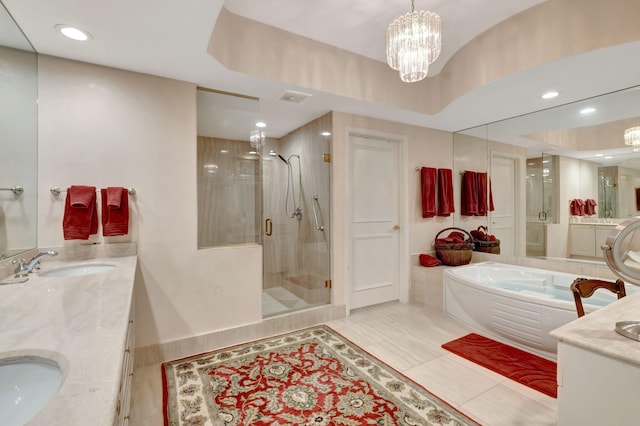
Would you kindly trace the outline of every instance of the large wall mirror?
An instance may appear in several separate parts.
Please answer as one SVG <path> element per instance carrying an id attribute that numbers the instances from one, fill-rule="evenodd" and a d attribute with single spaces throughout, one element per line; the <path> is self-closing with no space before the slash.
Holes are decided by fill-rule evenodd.
<path id="1" fill-rule="evenodd" d="M 2 3 L 0 3 L 0 108 L 3 112 L 0 116 L 0 152 L 2 152 L 2 165 L 0 169 L 0 260 L 36 247 L 37 242 L 36 233 L 37 211 L 37 55 L 9 14 Z"/>
<path id="2" fill-rule="evenodd" d="M 497 180 L 495 173 L 501 167 L 495 161 L 496 146 L 510 145 L 523 151 L 516 155 L 525 164 L 516 172 L 514 192 L 518 211 L 514 228 L 521 240 L 509 254 L 550 259 L 576 259 L 594 261 L 603 261 L 600 246 L 617 223 L 640 214 L 640 150 L 625 144 L 624 131 L 640 125 L 640 86 L 637 86 L 466 130 L 454 134 L 454 152 L 464 152 L 471 139 L 475 140 L 476 165 L 486 163 L 495 185 Z M 481 222 L 500 237 L 495 218 L 490 216 L 475 219 L 474 226 Z M 456 155 L 456 162 L 464 159 L 464 155 Z M 461 218 L 455 225 L 465 224 Z M 479 152 L 483 146 L 486 150 L 483 155 Z M 496 206 L 495 217 L 500 216 Z"/>

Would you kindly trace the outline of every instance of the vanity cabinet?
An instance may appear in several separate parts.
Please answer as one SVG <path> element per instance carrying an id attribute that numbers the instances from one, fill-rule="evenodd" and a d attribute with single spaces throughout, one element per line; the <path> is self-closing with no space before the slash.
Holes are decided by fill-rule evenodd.
<path id="1" fill-rule="evenodd" d="M 605 425 L 628 426 L 637 426 L 640 422 L 637 408 L 640 391 L 640 343 L 617 333 L 614 328 L 617 322 L 622 321 L 637 320 L 640 309 L 640 293 L 634 292 L 625 297 L 551 331 L 550 335 L 558 340 L 557 372 L 558 394 L 557 426 L 598 426 Z"/>
<path id="2" fill-rule="evenodd" d="M 557 422 L 558 426 L 585 425 L 606 425 L 633 426 L 638 425 L 637 402 L 637 396 L 640 391 L 640 368 L 636 365 L 576 345 L 560 342 L 558 348 L 558 415 Z M 629 340 L 629 345 L 633 345 L 633 341 Z"/>
<path id="3" fill-rule="evenodd" d="M 571 224 L 569 227 L 569 257 L 604 258 L 601 247 L 606 241 L 609 234 L 614 228 L 616 224 Z"/>

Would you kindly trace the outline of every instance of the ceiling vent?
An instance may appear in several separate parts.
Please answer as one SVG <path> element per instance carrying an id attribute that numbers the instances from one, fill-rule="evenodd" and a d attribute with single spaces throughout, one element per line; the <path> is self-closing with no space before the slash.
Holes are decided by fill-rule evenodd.
<path id="1" fill-rule="evenodd" d="M 306 99 L 312 96 L 311 94 L 305 93 L 289 90 L 285 90 L 278 99 L 280 101 L 295 103 L 300 104 Z"/>

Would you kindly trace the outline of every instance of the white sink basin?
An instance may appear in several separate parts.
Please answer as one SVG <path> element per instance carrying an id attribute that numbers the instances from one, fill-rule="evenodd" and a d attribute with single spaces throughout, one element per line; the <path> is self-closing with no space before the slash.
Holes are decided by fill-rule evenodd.
<path id="1" fill-rule="evenodd" d="M 63 377 L 61 369 L 52 362 L 37 358 L 15 358 L 11 359 L 0 360 L 0 411 L 1 415 L 0 423 L 4 425 L 23 425 L 33 417 L 46 405 L 59 389 Z"/>
<path id="2" fill-rule="evenodd" d="M 84 264 L 60 267 L 55 269 L 41 271 L 37 274 L 44 277 L 65 277 L 85 275 L 107 272 L 115 268 L 115 265 L 98 263 L 88 263 Z"/>

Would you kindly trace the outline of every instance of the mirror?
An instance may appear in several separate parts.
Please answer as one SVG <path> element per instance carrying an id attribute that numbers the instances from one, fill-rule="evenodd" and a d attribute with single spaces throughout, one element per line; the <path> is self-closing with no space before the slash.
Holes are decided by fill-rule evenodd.
<path id="1" fill-rule="evenodd" d="M 0 149 L 3 159 L 0 171 L 0 260 L 36 247 L 37 242 L 36 235 L 37 213 L 36 205 L 37 201 L 37 55 L 9 14 L 2 3 L 0 3 L 0 109 L 3 113 L 0 117 Z"/>
<path id="2" fill-rule="evenodd" d="M 518 175 L 525 195 L 519 219 L 526 222 L 526 246 L 513 254 L 549 258 L 574 258 L 584 260 L 603 260 L 599 246 L 616 224 L 640 214 L 640 152 L 625 144 L 624 133 L 626 129 L 640 125 L 640 86 L 637 86 L 462 131 L 454 133 L 454 152 L 462 147 L 464 138 L 475 137 L 487 146 L 490 176 L 494 175 L 495 166 L 489 145 L 497 143 L 524 148 L 525 169 Z M 575 200 L 594 202 L 594 211 L 580 211 L 573 208 Z M 490 217 L 484 220 L 490 231 L 493 223 Z"/>

